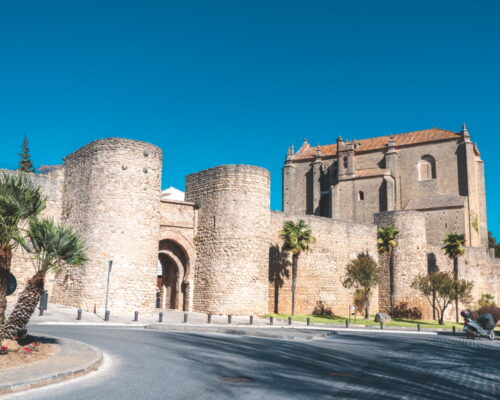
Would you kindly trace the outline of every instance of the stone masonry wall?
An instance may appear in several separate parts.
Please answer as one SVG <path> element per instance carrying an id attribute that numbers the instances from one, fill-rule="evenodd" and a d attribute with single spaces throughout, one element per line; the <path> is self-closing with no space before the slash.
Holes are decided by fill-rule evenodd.
<path id="1" fill-rule="evenodd" d="M 196 256 L 194 241 L 196 233 L 198 217 L 198 212 L 195 204 L 191 202 L 181 201 L 161 200 L 160 205 L 160 241 L 165 240 L 170 240 L 174 242 L 181 248 L 185 255 L 187 262 L 187 279 L 189 280 L 191 290 L 193 285 L 194 271 Z"/>
<path id="2" fill-rule="evenodd" d="M 104 308 L 108 261 L 113 259 L 109 295 L 109 309 L 113 312 L 128 312 L 154 308 L 156 289 L 156 273 L 158 260 L 160 188 L 162 154 L 160 149 L 150 144 L 127 139 L 111 138 L 92 142 L 65 158 L 65 180 L 63 200 L 63 221 L 74 227 L 83 237 L 86 242 L 89 260 L 83 269 L 74 269 L 59 276 L 54 291 L 53 301 L 92 310 L 95 306 L 98 312 L 102 312 Z"/>
<path id="3" fill-rule="evenodd" d="M 192 311 L 192 307 L 194 283 L 194 271 L 196 264 L 196 252 L 194 242 L 194 238 L 196 234 L 198 215 L 197 207 L 194 203 L 183 201 L 161 200 L 160 205 L 160 245 L 166 241 L 171 241 L 175 243 L 182 252 L 185 260 L 183 281 L 187 284 L 184 302 L 183 306 L 186 311 Z M 164 290 L 162 286 L 162 297 Z"/>
<path id="4" fill-rule="evenodd" d="M 270 214 L 269 210 L 270 194 L 270 179 L 269 172 L 263 168 L 245 165 L 224 165 L 186 176 L 186 200 L 200 203 L 197 234 L 195 240 L 197 259 L 194 281 L 194 292 L 193 307 L 194 311 L 222 314 L 262 314 L 267 311 L 268 291 L 267 281 L 268 267 L 268 241 Z"/>
<path id="5" fill-rule="evenodd" d="M 346 316 L 348 312 L 349 305 L 353 304 L 353 297 L 354 289 L 345 289 L 342 284 L 347 264 L 362 252 L 368 252 L 377 262 L 378 258 L 376 243 L 376 227 L 372 225 L 356 224 L 323 217 L 306 216 L 299 214 L 286 214 L 274 211 L 271 215 L 269 262 L 269 312 L 289 313 L 291 309 L 291 256 L 282 255 L 280 251 L 282 243 L 279 234 L 284 222 L 288 220 L 296 221 L 302 219 L 309 225 L 316 240 L 309 252 L 300 255 L 298 265 L 296 308 L 297 313 L 312 313 L 320 300 L 336 314 Z M 378 289 L 374 288 L 372 295 L 370 313 L 378 312 L 378 305 L 376 300 L 378 296 Z"/>
<path id="6" fill-rule="evenodd" d="M 184 229 L 189 229 L 193 230 L 195 225 L 196 212 L 195 203 L 183 201 L 161 200 L 160 203 L 160 225 Z"/>
<path id="7" fill-rule="evenodd" d="M 62 196 L 64 180 L 64 169 L 62 165 L 46 174 L 29 174 L 30 177 L 34 184 L 40 187 L 41 191 L 46 198 L 46 207 L 39 217 L 43 218 L 51 218 L 56 222 L 60 222 L 62 206 Z M 32 262 L 28 255 L 18 246 L 15 250 L 12 261 L 12 266 L 11 271 L 16 277 L 18 285 L 16 291 L 13 295 L 8 297 L 8 302 L 15 301 L 25 286 L 27 280 L 33 276 L 34 271 Z M 53 274 L 49 274 L 46 278 L 45 287 L 49 292 L 49 296 L 52 292 L 52 287 L 54 282 L 54 278 Z M 5 173 L 12 174 L 17 172 L 6 170 L 0 170 L 0 174 Z"/>
<path id="8" fill-rule="evenodd" d="M 437 244 L 441 243 L 446 235 L 453 232 L 466 233 L 466 214 L 464 208 L 456 207 L 451 207 L 447 208 L 443 208 L 421 211 L 425 215 L 426 223 L 426 229 L 427 241 L 430 243 Z"/>
<path id="9" fill-rule="evenodd" d="M 427 273 L 426 239 L 425 218 L 423 214 L 417 211 L 396 211 L 380 213 L 375 215 L 375 221 L 379 227 L 393 226 L 400 231 L 396 239 L 398 243 L 394 253 L 394 286 L 395 294 L 394 299 L 395 307 L 400 306 L 405 302 L 409 308 L 417 307 L 422 311 L 424 318 L 428 318 L 432 317 L 432 311 L 426 299 L 420 295 L 417 291 L 411 288 L 411 284 L 417 275 Z M 383 278 L 380 287 L 379 301 L 381 310 L 386 312 L 390 311 L 389 266 L 386 257 L 382 263 Z"/>
<path id="10" fill-rule="evenodd" d="M 362 179 L 356 179 L 339 182 L 334 189 L 338 190 L 338 197 L 337 218 L 348 221 L 365 224 L 369 224 L 373 223 L 373 216 L 374 214 L 387 209 L 386 200 L 386 194 L 384 180 L 385 179 L 381 176 Z M 363 192 L 364 199 L 360 199 L 359 192 Z"/>
<path id="11" fill-rule="evenodd" d="M 490 294 L 494 297 L 497 304 L 500 304 L 500 259 L 492 258 L 487 250 L 483 248 L 473 247 L 466 247 L 464 255 L 459 258 L 459 279 L 465 279 L 474 283 L 472 294 L 472 304 L 469 305 L 459 304 L 460 311 L 465 308 L 472 307 L 483 294 Z M 441 245 L 427 245 L 427 252 L 435 267 L 440 271 L 453 272 L 453 261 L 446 256 Z M 455 313 L 455 308 L 453 303 L 447 308 L 446 319 L 454 319 Z"/>

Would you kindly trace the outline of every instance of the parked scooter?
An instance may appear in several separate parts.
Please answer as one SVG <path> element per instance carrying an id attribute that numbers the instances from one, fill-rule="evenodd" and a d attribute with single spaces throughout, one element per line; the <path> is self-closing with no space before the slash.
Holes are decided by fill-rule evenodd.
<path id="1" fill-rule="evenodd" d="M 476 321 L 472 319 L 472 314 L 469 310 L 465 310 L 460 313 L 464 319 L 464 326 L 463 330 L 467 338 L 473 339 L 481 337 L 486 337 L 491 340 L 495 340 L 495 333 L 494 331 L 495 323 L 491 314 L 487 313 L 480 315 Z"/>

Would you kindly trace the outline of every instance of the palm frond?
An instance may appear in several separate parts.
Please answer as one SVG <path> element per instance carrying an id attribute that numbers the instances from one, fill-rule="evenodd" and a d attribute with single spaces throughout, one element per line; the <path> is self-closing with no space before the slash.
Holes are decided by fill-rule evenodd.
<path id="1" fill-rule="evenodd" d="M 22 243 L 23 247 L 35 260 L 35 268 L 39 271 L 46 273 L 50 270 L 59 273 L 63 265 L 80 266 L 87 260 L 85 253 L 85 244 L 78 234 L 68 227 L 61 225 L 56 225 L 51 219 L 31 220 L 27 232 L 26 239 Z"/>
<path id="2" fill-rule="evenodd" d="M 16 238 L 20 237 L 20 226 L 23 222 L 36 218 L 45 207 L 46 201 L 40 190 L 27 175 L 21 173 L 19 174 L 4 174 L 0 175 L 0 243 L 4 245 L 14 245 L 16 242 Z"/>
<path id="3" fill-rule="evenodd" d="M 289 251 L 295 254 L 299 254 L 302 252 L 308 252 L 311 244 L 315 242 L 315 239 L 310 228 L 303 219 L 296 222 L 292 221 L 284 221 L 283 228 L 280 232 L 280 237 L 283 241 L 282 249 L 285 251 Z"/>
<path id="4" fill-rule="evenodd" d="M 381 253 L 387 253 L 396 247 L 398 243 L 397 244 L 396 238 L 399 233 L 399 230 L 392 226 L 387 226 L 377 230 L 377 241 L 378 251 Z"/>
<path id="5" fill-rule="evenodd" d="M 442 240 L 444 245 L 442 248 L 447 256 L 452 259 L 456 258 L 464 254 L 465 236 L 464 234 L 450 233 Z"/>

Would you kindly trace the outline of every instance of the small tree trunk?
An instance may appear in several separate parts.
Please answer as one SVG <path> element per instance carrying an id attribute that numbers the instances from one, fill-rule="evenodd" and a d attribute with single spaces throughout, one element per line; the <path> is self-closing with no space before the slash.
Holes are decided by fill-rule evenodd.
<path id="1" fill-rule="evenodd" d="M 369 309 L 370 305 L 369 296 L 370 291 L 365 289 L 365 314 L 364 319 L 367 320 L 369 319 Z"/>
<path id="2" fill-rule="evenodd" d="M 7 304 L 7 300 L 6 298 L 7 294 L 7 290 L 8 278 L 11 267 L 12 253 L 12 249 L 9 245 L 4 248 L 0 248 L 0 325 L 3 325 L 5 321 L 5 313 Z M 0 341 L 2 339 L 0 336 Z"/>
<path id="3" fill-rule="evenodd" d="M 37 272 L 27 283 L 25 288 L 19 297 L 14 309 L 5 325 L 4 330 L 5 338 L 12 339 L 22 330 L 25 329 L 31 317 L 35 310 L 38 303 L 44 287 L 44 281 L 45 275 L 41 272 Z"/>
<path id="4" fill-rule="evenodd" d="M 279 312 L 279 282 L 276 281 L 274 284 L 274 313 L 278 314 Z"/>
<path id="5" fill-rule="evenodd" d="M 390 286 L 390 310 L 391 316 L 393 316 L 395 292 L 395 279 L 394 274 L 395 276 L 394 265 L 394 249 L 391 247 L 389 255 L 389 264 Z"/>
<path id="6" fill-rule="evenodd" d="M 432 307 L 433 315 L 432 319 L 435 320 L 436 320 L 436 294 L 435 290 L 433 290 L 432 295 Z"/>
<path id="7" fill-rule="evenodd" d="M 454 277 L 455 281 L 458 281 L 458 258 L 456 257 L 453 258 L 454 273 Z M 459 320 L 458 301 L 458 298 L 455 298 L 455 307 L 456 321 L 458 324 Z"/>
<path id="8" fill-rule="evenodd" d="M 292 291 L 292 304 L 291 315 L 294 316 L 295 312 L 295 301 L 296 295 L 297 279 L 298 259 L 299 255 L 297 254 L 292 254 L 292 283 L 291 287 Z"/>
<path id="9" fill-rule="evenodd" d="M 441 325 L 445 324 L 444 323 L 444 308 L 442 311 L 438 304 L 438 306 L 436 308 L 437 315 L 438 319 L 438 323 Z"/>

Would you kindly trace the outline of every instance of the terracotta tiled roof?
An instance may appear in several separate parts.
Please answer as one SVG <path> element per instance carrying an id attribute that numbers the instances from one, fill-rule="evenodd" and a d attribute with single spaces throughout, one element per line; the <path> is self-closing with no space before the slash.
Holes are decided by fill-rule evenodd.
<path id="1" fill-rule="evenodd" d="M 375 150 L 384 149 L 392 136 L 396 147 L 431 142 L 453 139 L 458 139 L 459 133 L 437 128 L 423 130 L 405 133 L 358 140 L 354 142 L 359 144 L 355 149 L 355 153 Z M 305 143 L 293 157 L 293 160 L 298 160 L 314 158 L 317 147 L 312 147 Z M 331 144 L 329 145 L 320 146 L 321 156 L 331 156 L 337 153 L 337 144 Z"/>

